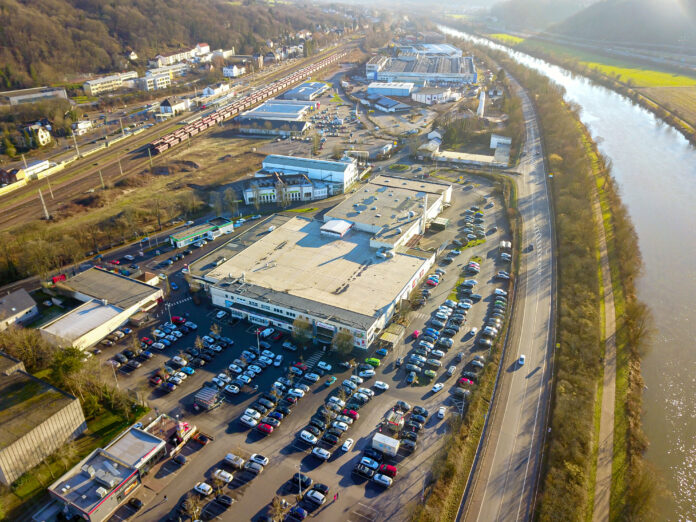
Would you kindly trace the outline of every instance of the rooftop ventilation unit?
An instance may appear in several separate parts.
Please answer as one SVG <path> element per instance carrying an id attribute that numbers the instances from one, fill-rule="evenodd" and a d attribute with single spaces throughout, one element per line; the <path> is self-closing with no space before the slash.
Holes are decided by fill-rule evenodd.
<path id="1" fill-rule="evenodd" d="M 96 489 L 96 491 L 97 495 L 101 498 L 104 498 L 107 494 L 108 492 L 109 491 L 102 487 L 100 487 Z"/>
<path id="2" fill-rule="evenodd" d="M 82 466 L 81 471 L 87 476 L 91 478 L 93 478 L 95 474 L 95 470 L 94 467 L 88 464 L 86 464 Z"/>

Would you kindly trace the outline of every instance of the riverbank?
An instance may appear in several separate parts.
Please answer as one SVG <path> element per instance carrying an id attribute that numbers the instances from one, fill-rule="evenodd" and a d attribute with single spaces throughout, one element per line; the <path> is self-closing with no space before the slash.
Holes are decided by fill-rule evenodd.
<path id="1" fill-rule="evenodd" d="M 630 72 L 641 65 L 609 59 L 588 58 L 587 53 L 570 47 L 533 39 L 506 38 L 506 34 L 500 33 L 491 35 L 475 33 L 480 37 L 493 39 L 498 43 L 516 51 L 520 51 L 572 71 L 625 96 L 680 132 L 691 143 L 696 145 L 696 78 L 691 78 L 678 74 L 671 75 L 665 72 L 656 70 L 643 70 L 640 75 Z M 664 81 L 668 81 L 669 85 L 660 84 Z"/>

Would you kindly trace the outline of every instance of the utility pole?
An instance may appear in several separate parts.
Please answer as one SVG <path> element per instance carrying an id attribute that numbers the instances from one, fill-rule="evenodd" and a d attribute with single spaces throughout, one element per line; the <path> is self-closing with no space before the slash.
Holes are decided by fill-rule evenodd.
<path id="1" fill-rule="evenodd" d="M 122 133 L 122 136 L 125 136 L 125 133 L 122 122 L 122 117 L 119 117 L 119 120 Z"/>
<path id="2" fill-rule="evenodd" d="M 38 189 L 39 193 L 39 195 L 43 208 L 46 221 L 47 220 L 51 219 L 49 214 L 40 188 Z"/>
<path id="3" fill-rule="evenodd" d="M 27 161 L 26 163 L 25 155 L 23 154 L 21 154 L 25 169 L 28 168 Z"/>
<path id="4" fill-rule="evenodd" d="M 120 158 L 120 156 L 118 159 L 118 163 L 121 176 L 123 176 L 123 172 L 121 163 Z"/>
<path id="5" fill-rule="evenodd" d="M 153 165 L 151 153 L 150 147 L 147 148 L 148 152 L 148 154 L 149 160 L 150 168 L 152 171 Z"/>
<path id="6" fill-rule="evenodd" d="M 102 190 L 105 190 L 105 184 L 103 178 L 101 169 L 99 169 L 98 174 L 99 172 L 100 181 L 101 179 Z"/>
<path id="7" fill-rule="evenodd" d="M 73 132 L 72 136 L 74 143 L 75 148 L 77 156 L 79 157 L 80 156 L 79 149 L 75 136 L 75 135 Z"/>
<path id="8" fill-rule="evenodd" d="M 52 200 L 54 199 L 54 194 L 53 196 L 52 188 L 50 182 L 50 177 L 46 177 L 47 182 L 49 190 Z"/>

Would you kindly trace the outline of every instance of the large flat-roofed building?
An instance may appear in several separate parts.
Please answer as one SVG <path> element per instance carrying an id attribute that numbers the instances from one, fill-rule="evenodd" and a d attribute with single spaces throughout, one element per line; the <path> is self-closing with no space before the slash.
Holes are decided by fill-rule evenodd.
<path id="1" fill-rule="evenodd" d="M 52 99 L 68 99 L 65 88 L 49 87 L 38 87 L 36 88 L 24 89 L 20 90 L 0 92 L 0 102 L 6 102 L 13 106 L 28 103 L 34 103 Z"/>
<path id="2" fill-rule="evenodd" d="M 86 422 L 78 399 L 25 372 L 21 362 L 0 352 L 0 482 L 8 486 L 27 471 L 37 465 L 69 440 L 86 431 Z"/>
<path id="3" fill-rule="evenodd" d="M 303 201 L 309 201 L 327 198 L 329 194 L 329 186 L 321 182 L 314 182 L 305 175 L 301 174 L 287 175 L 275 172 L 271 175 L 256 177 L 246 182 L 242 195 L 246 205 L 253 205 L 257 199 L 261 204 Z"/>
<path id="4" fill-rule="evenodd" d="M 140 429 L 130 428 L 104 449 L 97 449 L 75 466 L 48 488 L 50 495 L 63 505 L 63 512 L 68 518 L 76 516 L 91 522 L 100 522 L 107 519 L 128 499 L 141 483 L 143 477 L 153 465 L 166 455 L 166 446 L 165 441 Z"/>
<path id="5" fill-rule="evenodd" d="M 463 57 L 463 51 L 460 49 L 450 44 L 444 43 L 416 43 L 418 44 L 408 45 L 398 47 L 398 52 L 399 56 L 405 55 L 428 56 Z"/>
<path id="6" fill-rule="evenodd" d="M 409 243 L 443 207 L 451 196 L 451 185 L 379 176 L 374 185 L 367 183 L 368 193 L 360 189 L 343 203 L 325 213 L 324 222 L 300 217 L 275 216 L 249 229 L 215 252 L 215 256 L 224 258 L 223 263 L 211 263 L 207 256 L 191 264 L 191 275 L 209 291 L 213 304 L 228 309 L 231 315 L 259 325 L 271 325 L 290 332 L 297 318 L 310 322 L 316 340 L 328 345 L 338 331 L 352 334 L 355 348 L 367 349 L 392 318 L 400 302 L 409 296 L 434 262 L 434 253 L 409 248 Z"/>
<path id="7" fill-rule="evenodd" d="M 129 71 L 129 72 L 106 76 L 92 80 L 86 81 L 83 85 L 83 89 L 88 96 L 95 96 L 105 92 L 110 92 L 119 89 L 124 86 L 124 82 L 130 80 L 134 80 L 138 78 L 138 73 L 135 71 Z"/>
<path id="8" fill-rule="evenodd" d="M 366 63 L 366 75 L 368 79 L 385 82 L 407 82 L 422 85 L 459 85 L 476 83 L 477 77 L 473 57 L 423 54 L 408 54 L 395 57 L 376 56 Z"/>
<path id="9" fill-rule="evenodd" d="M 282 99 L 289 100 L 297 100 L 310 101 L 315 99 L 325 92 L 328 88 L 328 85 L 322 82 L 305 82 L 298 86 L 285 92 L 281 97 Z"/>
<path id="10" fill-rule="evenodd" d="M 330 186 L 330 195 L 340 194 L 358 180 L 359 172 L 356 159 L 350 158 L 345 158 L 340 161 L 321 160 L 312 158 L 278 155 L 269 155 L 263 161 L 261 170 L 256 175 L 268 175 L 274 173 L 281 173 L 289 175 L 299 174 L 304 175 L 310 180 L 325 183 Z"/>
<path id="11" fill-rule="evenodd" d="M 16 291 L 0 297 L 0 332 L 13 324 L 21 324 L 29 321 L 38 315 L 38 308 L 36 303 L 26 290 L 22 288 Z"/>
<path id="12" fill-rule="evenodd" d="M 56 283 L 55 290 L 85 303 L 41 327 L 39 331 L 43 337 L 56 346 L 73 346 L 84 349 L 95 344 L 107 335 L 126 323 L 131 316 L 138 312 L 152 308 L 164 297 L 161 289 L 122 275 L 97 268 L 92 268 L 65 281 Z"/>
<path id="13" fill-rule="evenodd" d="M 251 110 L 244 112 L 233 120 L 239 131 L 244 134 L 290 136 L 303 135 L 312 125 L 305 120 L 306 114 L 318 107 L 317 102 L 309 101 L 272 99 Z"/>
<path id="14" fill-rule="evenodd" d="M 373 82 L 368 85 L 367 91 L 368 95 L 397 96 L 406 97 L 410 95 L 414 87 L 414 84 L 409 82 Z"/>

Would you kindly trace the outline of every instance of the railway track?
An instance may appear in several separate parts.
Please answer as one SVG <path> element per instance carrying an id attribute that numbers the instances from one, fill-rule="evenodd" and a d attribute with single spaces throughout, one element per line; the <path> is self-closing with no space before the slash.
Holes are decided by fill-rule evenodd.
<path id="1" fill-rule="evenodd" d="M 172 147 L 171 140 L 169 146 L 158 151 L 153 149 L 152 144 L 160 142 L 161 138 L 152 139 L 163 133 L 163 128 L 153 127 L 153 131 L 145 133 L 132 141 L 127 140 L 105 150 L 103 154 L 99 154 L 79 160 L 71 169 L 57 176 L 52 183 L 50 177 L 33 183 L 6 195 L 5 200 L 11 202 L 4 205 L 0 198 L 0 230 L 44 218 L 44 212 L 39 195 L 40 189 L 49 214 L 53 214 L 67 202 L 92 189 L 100 188 L 102 184 L 113 183 L 139 169 L 147 168 L 150 160 L 148 149 L 156 154 Z M 319 70 L 336 62 L 347 54 L 346 45 L 318 56 L 316 61 L 298 68 L 291 68 L 291 73 L 273 82 L 269 85 L 209 114 L 206 118 L 213 118 L 214 123 L 193 133 L 188 132 L 185 137 L 177 142 L 190 141 L 193 137 L 272 97 L 306 79 Z M 172 135 L 205 119 L 203 118 L 184 127 L 165 134 L 165 136 Z M 182 116 L 171 122 L 167 129 L 176 127 L 186 117 Z M 258 81 L 268 81 L 285 71 L 278 71 Z M 105 157 L 111 161 L 103 162 Z"/>

